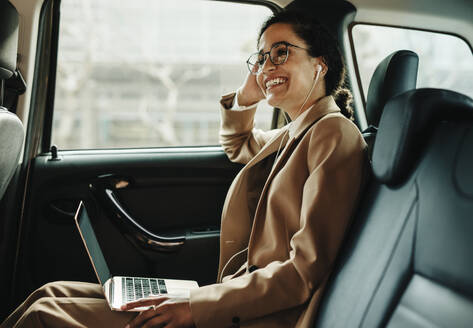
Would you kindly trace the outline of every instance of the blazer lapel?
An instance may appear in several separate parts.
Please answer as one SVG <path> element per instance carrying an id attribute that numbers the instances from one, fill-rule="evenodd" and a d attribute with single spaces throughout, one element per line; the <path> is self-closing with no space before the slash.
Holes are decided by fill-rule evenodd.
<path id="1" fill-rule="evenodd" d="M 244 168 L 245 170 L 250 168 L 271 154 L 277 151 L 279 146 L 284 147 L 288 137 L 286 132 L 287 132 L 288 127 L 286 126 L 280 129 L 281 130 L 274 138 L 266 143 L 263 147 L 260 152 L 255 155 L 247 164 Z"/>
<path id="2" fill-rule="evenodd" d="M 283 131 L 275 137 L 275 141 L 269 144 L 266 152 L 261 151 L 258 155 L 253 158 L 252 165 L 272 153 L 278 150 L 279 146 L 282 146 L 282 151 L 275 160 L 275 162 L 267 180 L 266 185 L 270 183 L 274 176 L 279 170 L 280 163 L 284 162 L 284 159 L 290 156 L 292 147 L 295 141 L 301 138 L 310 127 L 320 119 L 327 114 L 340 112 L 339 108 L 336 104 L 332 96 L 328 96 L 319 100 L 313 107 L 309 109 L 305 116 L 299 121 L 294 121 L 292 126 L 287 126 L 281 130 Z M 266 189 L 266 186 L 263 189 L 262 197 Z M 262 153 L 263 157 L 257 156 Z M 284 139 L 282 143 L 280 139 Z"/>
<path id="3" fill-rule="evenodd" d="M 284 126 L 276 136 L 272 140 L 268 141 L 258 154 L 249 161 L 243 169 L 247 169 L 253 166 L 257 163 L 271 154 L 277 151 L 280 146 L 283 150 L 276 160 L 275 167 L 280 160 L 280 159 L 285 157 L 293 141 L 299 138 L 312 124 L 325 115 L 331 113 L 340 112 L 340 110 L 336 104 L 332 96 L 326 96 L 318 101 L 312 108 L 308 109 L 308 112 L 304 119 L 298 122 L 293 122 L 295 123 L 291 128 L 293 136 L 287 145 L 290 133 L 288 133 L 289 126 Z"/>

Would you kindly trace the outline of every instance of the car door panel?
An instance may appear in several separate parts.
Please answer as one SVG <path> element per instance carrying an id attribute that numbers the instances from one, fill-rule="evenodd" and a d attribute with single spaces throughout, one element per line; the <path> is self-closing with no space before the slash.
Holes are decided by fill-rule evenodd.
<path id="1" fill-rule="evenodd" d="M 33 162 L 28 201 L 15 284 L 15 294 L 20 300 L 33 289 L 48 281 L 61 280 L 97 281 L 86 253 L 74 224 L 74 215 L 80 201 L 85 200 L 93 205 L 93 223 L 106 258 L 113 274 L 137 275 L 151 275 L 169 278 L 183 278 L 197 280 L 201 285 L 215 281 L 218 262 L 220 216 L 225 196 L 231 182 L 241 166 L 230 162 L 220 147 L 201 148 L 85 151 L 64 151 L 59 153 L 58 160 L 52 160 L 50 154 L 38 155 Z M 159 247 L 145 242 L 135 232 L 141 229 L 153 236 L 157 236 L 172 241 L 182 238 L 182 243 L 173 247 Z M 119 218 L 121 214 L 107 195 L 107 190 L 132 220 L 124 221 Z"/>

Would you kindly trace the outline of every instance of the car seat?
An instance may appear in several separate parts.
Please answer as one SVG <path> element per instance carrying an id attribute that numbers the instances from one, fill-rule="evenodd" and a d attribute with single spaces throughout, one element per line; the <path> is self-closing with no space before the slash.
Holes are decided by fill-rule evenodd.
<path id="1" fill-rule="evenodd" d="M 3 107 L 5 81 L 14 75 L 16 68 L 18 37 L 18 14 L 15 8 L 7 1 L 2 1 L 0 4 L 0 199 L 2 198 L 18 164 L 24 136 L 24 132 L 22 124 L 18 117 L 13 113 L 9 112 L 7 108 Z"/>
<path id="2" fill-rule="evenodd" d="M 418 56 L 415 52 L 407 50 L 400 50 L 392 53 L 380 62 L 376 68 L 371 78 L 367 96 L 366 113 L 368 128 L 363 131 L 363 136 L 368 145 L 369 155 L 371 156 L 378 125 L 385 105 L 389 99 L 402 93 L 416 88 L 417 75 L 418 71 Z"/>

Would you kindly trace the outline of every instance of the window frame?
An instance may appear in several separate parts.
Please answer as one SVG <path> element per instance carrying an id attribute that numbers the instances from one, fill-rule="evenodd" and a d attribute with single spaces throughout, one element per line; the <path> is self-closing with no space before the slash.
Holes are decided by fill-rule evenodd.
<path id="1" fill-rule="evenodd" d="M 464 42 L 468 47 L 473 55 L 473 48 L 467 39 L 458 34 L 443 31 L 427 29 L 415 28 L 397 25 L 383 24 L 373 23 L 360 21 L 354 22 L 349 23 L 348 30 L 348 36 L 352 53 L 352 59 L 356 78 L 357 86 L 358 87 L 363 106 L 363 111 L 366 118 L 366 104 L 367 100 L 365 94 L 362 84 L 361 74 L 358 62 L 357 54 L 355 49 L 355 45 L 353 35 L 353 30 L 355 26 L 360 25 L 382 27 L 394 28 L 408 30 L 416 31 L 433 33 L 452 36 L 458 38 Z"/>

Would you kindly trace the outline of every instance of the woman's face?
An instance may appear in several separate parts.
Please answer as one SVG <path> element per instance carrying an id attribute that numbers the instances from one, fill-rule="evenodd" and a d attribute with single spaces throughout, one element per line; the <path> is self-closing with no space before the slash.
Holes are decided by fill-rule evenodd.
<path id="1" fill-rule="evenodd" d="M 289 24 L 277 23 L 270 26 L 262 35 L 259 42 L 259 51 L 266 52 L 275 44 L 279 42 L 284 41 L 302 48 L 288 47 L 288 57 L 286 63 L 279 65 L 274 65 L 269 58 L 266 59 L 262 70 L 257 76 L 257 82 L 268 102 L 271 106 L 280 108 L 288 113 L 293 120 L 296 117 L 307 108 L 312 105 L 321 93 L 320 87 L 323 79 L 321 74 L 317 83 L 306 104 L 301 111 L 301 108 L 314 83 L 316 74 L 316 65 L 322 62 L 317 58 L 310 57 L 306 50 L 308 46 L 301 38 L 297 36 Z"/>

